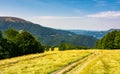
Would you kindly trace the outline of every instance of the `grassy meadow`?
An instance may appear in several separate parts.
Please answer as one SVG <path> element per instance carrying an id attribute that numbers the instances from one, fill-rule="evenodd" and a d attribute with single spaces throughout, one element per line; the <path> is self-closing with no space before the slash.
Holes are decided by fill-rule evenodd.
<path id="1" fill-rule="evenodd" d="M 66 51 L 50 51 L 38 54 L 32 54 L 24 56 L 17 57 L 9 59 L 0 60 L 0 74 L 64 74 L 62 73 L 67 74 L 120 74 L 120 50 L 70 50 Z"/>
<path id="2" fill-rule="evenodd" d="M 94 60 L 92 61 L 80 72 L 78 73 L 81 74 L 120 74 L 120 50 L 101 50 L 103 51 L 99 51 L 101 52 L 101 56 L 96 59 L 92 59 Z"/>

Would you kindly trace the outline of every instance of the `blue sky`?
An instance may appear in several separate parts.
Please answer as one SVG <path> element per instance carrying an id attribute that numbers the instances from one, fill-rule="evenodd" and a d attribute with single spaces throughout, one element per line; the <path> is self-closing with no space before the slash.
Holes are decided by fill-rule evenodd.
<path id="1" fill-rule="evenodd" d="M 10 16 L 22 18 L 26 20 L 32 21 L 32 22 L 40 24 L 43 26 L 50 27 L 58 29 L 77 29 L 94 30 L 106 30 L 112 28 L 120 28 L 120 0 L 0 0 L 0 16 Z"/>

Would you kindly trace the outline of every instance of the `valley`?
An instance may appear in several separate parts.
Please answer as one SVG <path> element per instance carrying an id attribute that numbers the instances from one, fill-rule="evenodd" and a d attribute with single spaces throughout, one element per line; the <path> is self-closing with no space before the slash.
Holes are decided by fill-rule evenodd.
<path id="1" fill-rule="evenodd" d="M 0 0 L 0 74 L 120 74 L 120 0 Z"/>

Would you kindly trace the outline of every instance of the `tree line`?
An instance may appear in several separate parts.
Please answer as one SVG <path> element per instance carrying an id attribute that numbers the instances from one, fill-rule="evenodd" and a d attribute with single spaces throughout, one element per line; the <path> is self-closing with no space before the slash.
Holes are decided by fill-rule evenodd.
<path id="1" fill-rule="evenodd" d="M 120 49 L 120 30 L 115 30 L 111 32 L 110 32 L 101 39 L 98 40 L 96 44 L 95 48 L 104 49 Z"/>
<path id="2" fill-rule="evenodd" d="M 37 38 L 38 37 L 33 36 L 32 34 L 28 32 L 23 30 L 19 30 L 19 31 L 12 28 L 9 29 L 4 31 L 5 32 L 0 31 L 0 59 L 3 59 L 13 57 L 29 54 L 34 53 L 41 53 L 45 51 L 48 51 L 50 47 L 51 48 L 54 48 L 55 46 L 49 46 L 45 45 L 43 46 Z M 111 32 L 110 32 L 101 39 L 99 39 L 96 43 L 95 48 L 102 49 L 120 49 L 120 30 L 116 30 Z M 81 46 L 75 46 L 71 44 L 64 42 L 63 42 L 57 46 L 55 47 L 58 47 L 60 51 L 61 50 L 64 51 L 62 50 L 78 49 L 88 49 L 91 47 Z"/>
<path id="3" fill-rule="evenodd" d="M 29 33 L 30 32 L 24 31 L 22 30 L 18 31 L 12 28 L 9 29 L 4 31 L 3 34 L 0 30 L 0 59 L 8 58 L 17 56 L 29 54 L 34 53 L 39 53 L 44 52 L 44 48 L 41 44 L 36 37 Z"/>
<path id="4" fill-rule="evenodd" d="M 55 46 L 52 46 L 42 45 L 38 39 L 30 33 L 26 31 L 22 30 L 17 30 L 13 28 L 9 28 L 11 29 L 8 29 L 2 32 L 1 30 L 0 33 L 0 59 L 2 59 L 14 57 L 28 54 L 35 53 L 41 53 L 45 51 L 49 51 L 49 47 L 50 48 L 54 49 Z M 81 46 L 75 46 L 71 44 L 64 42 L 63 42 L 60 44 L 56 46 L 60 49 L 59 50 L 63 51 L 63 50 L 78 49 L 86 49 L 89 47 Z"/>

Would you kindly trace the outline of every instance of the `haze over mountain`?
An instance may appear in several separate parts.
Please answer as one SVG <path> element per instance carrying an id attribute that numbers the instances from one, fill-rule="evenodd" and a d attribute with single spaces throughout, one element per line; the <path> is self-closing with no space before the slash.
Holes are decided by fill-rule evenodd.
<path id="1" fill-rule="evenodd" d="M 82 46 L 93 47 L 97 39 L 91 36 L 82 35 L 78 35 L 72 32 L 67 31 L 63 30 L 54 29 L 52 28 L 44 27 L 38 24 L 35 24 L 29 21 L 24 20 L 19 18 L 13 17 L 0 17 L 0 27 L 2 31 L 3 31 L 10 28 L 14 28 L 18 30 L 26 30 L 33 34 L 33 35 L 37 36 L 39 40 L 40 40 L 42 44 L 54 46 L 58 45 L 62 43 L 67 43 L 77 46 Z"/>
<path id="2" fill-rule="evenodd" d="M 34 23 L 40 24 L 44 26 L 53 28 L 58 29 L 71 29 L 88 30 L 107 30 L 113 28 L 118 28 L 119 30 L 120 22 L 120 0 L 0 0 L 0 16 L 13 16 L 22 18 L 30 21 Z"/>
<path id="3" fill-rule="evenodd" d="M 113 31 L 114 30 L 120 30 L 120 29 L 110 29 L 108 30 L 104 31 L 106 30 L 102 31 L 96 31 L 84 30 L 69 30 L 67 31 L 73 32 L 77 34 L 88 35 L 88 36 L 92 36 L 98 39 L 100 39 L 101 38 L 109 32 Z"/>

